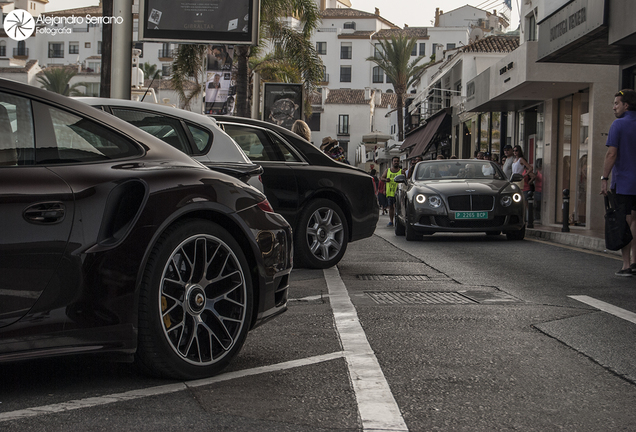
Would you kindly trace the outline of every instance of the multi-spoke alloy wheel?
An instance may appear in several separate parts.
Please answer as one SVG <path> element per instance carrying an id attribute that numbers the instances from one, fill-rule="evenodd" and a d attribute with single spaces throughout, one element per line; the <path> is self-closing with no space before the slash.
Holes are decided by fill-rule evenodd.
<path id="1" fill-rule="evenodd" d="M 297 248 L 300 263 L 313 268 L 327 268 L 337 264 L 345 253 L 348 241 L 348 227 L 342 210 L 332 201 L 321 199 L 313 202 L 304 209 L 299 220 L 299 231 L 297 235 Z"/>
<path id="2" fill-rule="evenodd" d="M 252 303 L 251 282 L 246 261 L 239 246 L 226 231 L 214 224 L 203 221 L 197 221 L 192 224 L 180 225 L 157 244 L 156 253 L 157 260 L 152 263 L 153 280 L 142 295 L 140 318 L 149 317 L 149 331 L 156 331 L 149 335 L 163 351 L 161 355 L 170 369 L 177 370 L 176 375 L 188 378 L 209 375 L 217 372 L 238 352 L 244 341 L 249 325 Z M 147 362 L 146 348 L 141 337 L 140 346 L 143 360 Z M 149 365 L 164 375 L 163 365 Z M 140 321 L 140 336 L 146 335 L 142 332 L 143 325 Z"/>

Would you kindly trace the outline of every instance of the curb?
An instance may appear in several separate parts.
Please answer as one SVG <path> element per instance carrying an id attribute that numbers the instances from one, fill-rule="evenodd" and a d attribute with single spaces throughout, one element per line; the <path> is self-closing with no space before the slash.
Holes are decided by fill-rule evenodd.
<path id="1" fill-rule="evenodd" d="M 605 240 L 601 238 L 590 237 L 569 232 L 567 233 L 563 232 L 545 231 L 526 228 L 526 237 L 531 237 L 555 243 L 572 246 L 604 253 L 617 255 L 621 255 L 620 251 L 611 251 L 606 249 L 605 244 Z"/>

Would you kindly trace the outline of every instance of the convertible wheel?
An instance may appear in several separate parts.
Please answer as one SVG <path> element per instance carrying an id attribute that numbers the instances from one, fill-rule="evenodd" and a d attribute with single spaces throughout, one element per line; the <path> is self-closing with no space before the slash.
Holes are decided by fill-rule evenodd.
<path id="1" fill-rule="evenodd" d="M 340 261 L 346 250 L 348 241 L 348 228 L 344 214 L 338 205 L 328 199 L 318 199 L 308 204 L 301 213 L 295 235 L 295 261 L 298 266 L 320 269 L 332 267 Z"/>
<path id="2" fill-rule="evenodd" d="M 414 229 L 407 220 L 405 226 L 405 233 L 406 239 L 407 241 L 411 241 L 420 240 L 422 237 L 422 235 L 416 231 Z"/>
<path id="3" fill-rule="evenodd" d="M 405 228 L 404 224 L 402 224 L 398 216 L 396 215 L 394 219 L 395 220 L 394 227 L 394 231 L 396 236 L 404 236 L 405 234 Z"/>
<path id="4" fill-rule="evenodd" d="M 227 231 L 214 223 L 203 220 L 190 220 L 175 226 L 164 233 L 153 250 L 146 269 L 140 295 L 139 316 L 139 341 L 136 361 L 148 372 L 154 375 L 183 379 L 196 379 L 219 373 L 241 349 L 249 329 L 253 300 L 252 284 L 247 261 L 239 245 Z"/>
<path id="5" fill-rule="evenodd" d="M 523 240 L 525 236 L 525 230 L 526 230 L 525 226 L 520 230 L 516 231 L 512 231 L 506 232 L 506 236 L 508 240 L 515 241 Z"/>

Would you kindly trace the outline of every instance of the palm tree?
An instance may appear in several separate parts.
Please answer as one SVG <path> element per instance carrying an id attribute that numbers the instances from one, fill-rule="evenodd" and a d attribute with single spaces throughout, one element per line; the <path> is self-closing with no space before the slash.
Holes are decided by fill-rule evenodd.
<path id="1" fill-rule="evenodd" d="M 323 78 L 322 62 L 311 41 L 311 36 L 321 22 L 320 13 L 315 0 L 262 0 L 261 4 L 260 25 L 261 42 L 259 47 L 239 46 L 235 50 L 235 55 L 237 59 L 237 102 L 236 107 L 237 115 L 249 118 L 250 112 L 248 100 L 249 78 L 249 67 L 248 60 L 262 51 L 266 45 L 275 47 L 274 51 L 256 62 L 256 71 L 261 71 L 266 74 L 272 74 L 275 68 L 280 69 L 273 75 L 278 75 L 278 80 L 282 74 L 286 76 L 285 81 L 290 82 L 303 82 L 308 95 Z M 283 18 L 292 16 L 301 23 L 298 28 L 291 28 Z M 285 73 L 285 70 L 295 69 L 297 73 Z"/>
<path id="2" fill-rule="evenodd" d="M 155 74 L 157 74 L 157 78 L 161 78 L 161 71 L 158 71 L 157 65 L 148 63 L 149 62 L 145 62 L 142 66 L 141 68 L 144 74 L 144 78 L 147 79 L 151 79 L 155 77 Z"/>
<path id="3" fill-rule="evenodd" d="M 44 89 L 67 96 L 80 96 L 84 94 L 77 89 L 77 88 L 85 85 L 82 83 L 76 83 L 72 85 L 69 85 L 70 81 L 77 73 L 74 69 L 65 67 L 50 67 L 43 70 L 37 79 Z"/>
<path id="4" fill-rule="evenodd" d="M 411 53 L 417 43 L 417 38 L 410 38 L 404 34 L 391 35 L 391 39 L 386 39 L 380 40 L 381 49 L 377 50 L 375 56 L 366 59 L 378 65 L 392 82 L 397 98 L 398 128 L 398 140 L 402 141 L 404 137 L 403 110 L 406 93 L 410 85 L 414 82 L 418 75 L 428 64 L 417 65 L 425 56 L 420 56 L 411 61 Z"/>
<path id="5" fill-rule="evenodd" d="M 177 56 L 173 62 L 172 69 L 171 83 L 179 98 L 180 104 L 183 109 L 190 109 L 190 104 L 195 97 L 202 95 L 204 84 L 201 79 L 204 73 L 204 69 L 207 50 L 207 45 L 195 44 L 180 44 L 178 51 Z"/>

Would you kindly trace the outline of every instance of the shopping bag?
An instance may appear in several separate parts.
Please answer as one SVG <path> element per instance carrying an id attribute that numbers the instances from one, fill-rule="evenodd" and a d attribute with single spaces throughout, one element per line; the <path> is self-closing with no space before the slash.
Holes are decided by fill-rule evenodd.
<path id="1" fill-rule="evenodd" d="M 617 209 L 616 204 L 615 195 L 609 191 L 605 198 L 605 207 L 606 211 L 605 216 L 605 238 L 606 248 L 609 250 L 617 251 L 628 245 L 632 240 L 632 236 L 629 225 L 626 220 L 626 213 L 623 207 Z"/>

